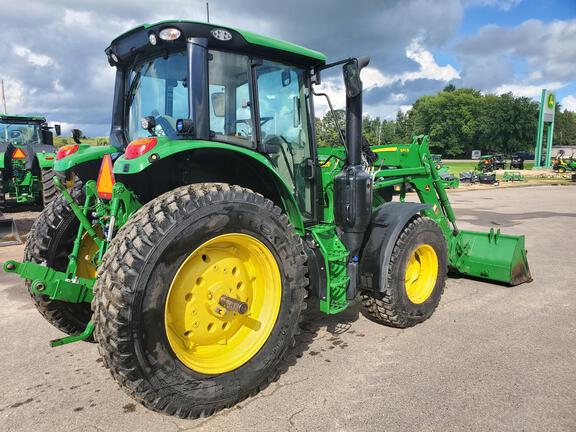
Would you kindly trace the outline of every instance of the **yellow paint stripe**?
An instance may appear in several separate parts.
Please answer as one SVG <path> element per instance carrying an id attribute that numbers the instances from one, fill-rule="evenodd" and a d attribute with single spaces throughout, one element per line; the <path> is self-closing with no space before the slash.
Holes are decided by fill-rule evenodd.
<path id="1" fill-rule="evenodd" d="M 396 147 L 388 147 L 390 148 L 385 148 L 375 149 L 372 151 L 376 153 L 383 152 L 395 152 L 399 149 Z"/>

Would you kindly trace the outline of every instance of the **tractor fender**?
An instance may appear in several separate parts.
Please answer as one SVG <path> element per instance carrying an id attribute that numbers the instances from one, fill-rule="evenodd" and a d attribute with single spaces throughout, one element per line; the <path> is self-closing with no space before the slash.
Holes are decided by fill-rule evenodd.
<path id="1" fill-rule="evenodd" d="M 35 150 L 35 154 L 38 164 L 41 169 L 52 168 L 54 164 L 56 151 L 55 147 L 49 146 L 45 146 L 50 148 Z"/>
<path id="2" fill-rule="evenodd" d="M 386 288 L 387 274 L 392 253 L 397 240 L 402 230 L 413 216 L 424 210 L 433 207 L 428 204 L 401 202 L 388 202 L 377 208 L 373 213 L 359 261 L 359 275 L 360 289 L 378 292 L 383 292 Z"/>
<path id="3" fill-rule="evenodd" d="M 213 141 L 191 140 L 173 140 L 163 137 L 158 139 L 158 144 L 151 151 L 133 159 L 127 160 L 123 154 L 115 161 L 113 169 L 115 175 L 127 175 L 140 173 L 155 163 L 175 155 L 200 150 L 216 150 L 233 152 L 248 157 L 264 169 L 269 175 L 279 193 L 283 207 L 289 219 L 299 234 L 303 235 L 305 231 L 303 218 L 291 188 L 278 173 L 264 155 L 251 149 L 235 145 Z M 155 155 L 157 159 L 150 159 L 151 154 Z"/>
<path id="4" fill-rule="evenodd" d="M 94 146 L 87 144 L 80 144 L 78 150 L 74 153 L 55 162 L 54 165 L 54 171 L 58 171 L 62 172 L 91 161 L 100 160 L 107 154 L 114 154 L 122 151 L 112 145 Z"/>

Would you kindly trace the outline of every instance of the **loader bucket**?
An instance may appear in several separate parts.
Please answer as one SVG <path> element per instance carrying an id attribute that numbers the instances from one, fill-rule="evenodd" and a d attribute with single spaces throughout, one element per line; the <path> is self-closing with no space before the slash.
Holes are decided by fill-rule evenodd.
<path id="1" fill-rule="evenodd" d="M 489 233 L 485 233 L 470 231 L 460 231 L 450 244 L 450 266 L 457 272 L 463 275 L 491 280 L 508 284 L 512 286 L 532 281 L 526 256 L 525 239 L 523 235 L 519 236 L 504 235 L 498 230 L 491 229 Z"/>
<path id="2" fill-rule="evenodd" d="M 0 211 L 0 246 L 6 246 L 22 244 L 17 227 L 12 218 L 4 216 L 4 214 Z"/>

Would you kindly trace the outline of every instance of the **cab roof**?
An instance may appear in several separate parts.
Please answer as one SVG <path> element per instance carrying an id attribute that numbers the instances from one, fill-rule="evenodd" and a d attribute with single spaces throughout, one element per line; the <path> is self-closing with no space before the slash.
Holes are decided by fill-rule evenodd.
<path id="1" fill-rule="evenodd" d="M 208 39 L 209 48 L 219 48 L 252 53 L 256 55 L 269 56 L 294 62 L 313 66 L 326 63 L 326 56 L 322 53 L 285 41 L 265 36 L 249 31 L 197 21 L 183 20 L 167 20 L 151 24 L 143 24 L 128 31 L 115 38 L 105 52 L 109 55 L 113 52 L 122 60 L 123 56 L 130 57 L 140 49 L 151 48 L 148 39 L 151 32 L 157 35 L 163 28 L 176 28 L 182 32 L 181 42 L 190 37 L 204 37 Z M 217 40 L 211 32 L 215 29 L 223 29 L 229 31 L 233 37 L 228 41 Z M 169 45 L 175 41 L 164 41 L 158 40 L 158 44 Z"/>
<path id="2" fill-rule="evenodd" d="M 45 117 L 34 116 L 26 116 L 14 115 L 0 114 L 0 122 L 13 123 L 21 123 L 25 122 L 34 123 L 45 123 L 46 121 Z"/>

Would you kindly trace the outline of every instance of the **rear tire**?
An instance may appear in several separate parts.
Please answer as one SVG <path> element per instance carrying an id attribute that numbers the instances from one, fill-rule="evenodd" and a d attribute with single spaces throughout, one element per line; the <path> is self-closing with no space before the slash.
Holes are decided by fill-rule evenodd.
<path id="1" fill-rule="evenodd" d="M 59 271 L 65 271 L 68 263 L 68 256 L 72 250 L 73 244 L 80 224 L 62 194 L 45 207 L 31 229 L 25 245 L 24 256 L 24 261 L 29 261 L 37 263 L 44 263 L 48 266 Z M 60 330 L 69 335 L 78 334 L 82 332 L 91 318 L 91 309 L 89 303 L 73 303 L 51 300 L 46 296 L 30 293 L 35 306 L 47 321 Z M 82 185 L 78 179 L 75 186 L 70 192 L 78 204 L 83 203 L 84 195 Z M 29 289 L 30 281 L 26 280 L 26 285 Z"/>
<path id="2" fill-rule="evenodd" d="M 430 317 L 438 305 L 444 289 L 447 271 L 447 254 L 445 238 L 439 226 L 432 220 L 426 217 L 416 216 L 405 226 L 400 235 L 393 250 L 388 271 L 386 288 L 384 292 L 363 291 L 362 296 L 362 302 L 371 318 L 381 323 L 392 327 L 403 328 L 410 327 L 424 321 Z M 419 278 L 429 277 L 428 283 L 423 284 L 420 293 L 412 291 L 414 285 L 407 285 L 407 267 L 414 257 L 422 266 L 414 283 L 418 282 Z M 433 255 L 429 248 L 433 249 L 437 261 L 420 258 L 418 251 L 423 251 L 427 254 Z M 429 269 L 437 264 L 436 275 L 433 280 L 434 269 Z M 425 263 L 433 263 L 426 268 Z M 433 273 L 424 273 L 431 270 Z"/>
<path id="3" fill-rule="evenodd" d="M 5 205 L 5 196 L 4 187 L 3 170 L 0 170 L 0 207 L 4 207 Z"/>
<path id="4" fill-rule="evenodd" d="M 232 406 L 265 387 L 276 378 L 280 371 L 280 363 L 293 345 L 307 285 L 306 257 L 301 241 L 285 214 L 269 200 L 245 188 L 224 184 L 199 184 L 181 187 L 156 198 L 138 211 L 114 238 L 99 270 L 99 276 L 95 285 L 93 307 L 96 339 L 105 365 L 122 388 L 135 399 L 151 410 L 183 418 L 206 417 L 221 409 Z M 222 298 L 215 290 L 230 289 L 231 296 L 240 295 L 240 284 L 225 282 L 234 276 L 240 277 L 245 273 L 251 277 L 246 285 L 253 301 L 248 316 L 260 324 L 255 332 L 264 327 L 268 329 L 258 350 L 244 338 L 238 345 L 239 330 L 221 340 L 199 341 L 195 339 L 199 334 L 206 338 L 206 331 L 225 331 L 225 319 L 244 320 L 228 311 L 221 317 L 202 318 L 220 308 L 209 305 L 213 298 Z M 280 285 L 265 283 L 265 292 L 254 289 L 261 279 L 241 266 L 231 267 L 226 261 L 245 256 L 241 245 L 230 249 L 224 244 L 203 253 L 205 245 L 227 236 L 248 236 L 263 245 L 277 267 Z M 207 373 L 183 355 L 204 356 L 209 350 L 228 349 L 228 345 L 245 347 L 251 353 L 231 367 Z M 274 292 L 281 293 L 275 320 L 260 319 L 254 304 L 271 304 L 270 296 Z M 182 310 L 199 320 L 186 319 L 193 328 L 185 332 L 178 328 L 184 321 L 175 318 Z M 172 308 L 173 292 L 175 288 L 182 308 Z M 228 357 L 217 357 L 215 362 L 236 358 L 237 351 L 232 351 Z M 181 345 L 174 345 L 174 334 L 180 338 Z M 214 280 L 204 272 L 217 272 Z M 225 260 L 218 256 L 223 253 L 231 254 Z M 187 290 L 185 294 L 175 286 L 184 286 Z M 188 262 L 196 266 L 189 270 Z"/>
<path id="5" fill-rule="evenodd" d="M 41 172 L 40 179 L 42 186 L 42 203 L 44 207 L 51 203 L 57 196 L 58 192 L 54 183 L 54 173 L 52 169 L 42 169 Z"/>

